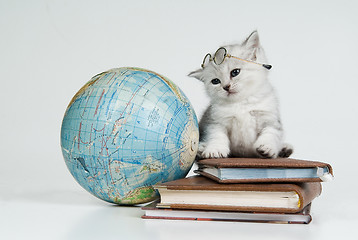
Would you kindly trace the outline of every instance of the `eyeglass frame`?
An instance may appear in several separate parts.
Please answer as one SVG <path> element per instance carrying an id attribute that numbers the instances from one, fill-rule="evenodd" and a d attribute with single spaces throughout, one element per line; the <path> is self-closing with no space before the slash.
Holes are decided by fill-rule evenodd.
<path id="1" fill-rule="evenodd" d="M 206 67 L 205 66 L 206 60 L 209 56 L 209 62 L 213 60 L 216 65 L 219 65 L 223 63 L 226 57 L 230 58 L 234 58 L 238 60 L 244 61 L 249 63 L 253 63 L 261 66 L 269 70 L 272 68 L 272 65 L 259 63 L 250 60 L 244 59 L 228 54 L 226 48 L 222 47 L 221 47 L 214 53 L 214 57 L 212 57 L 212 55 L 210 53 L 206 54 L 201 65 L 202 68 Z M 222 49 L 224 50 L 224 57 L 223 57 L 221 62 L 219 63 L 217 63 L 216 59 L 217 59 L 216 57 L 219 51 L 223 50 Z"/>

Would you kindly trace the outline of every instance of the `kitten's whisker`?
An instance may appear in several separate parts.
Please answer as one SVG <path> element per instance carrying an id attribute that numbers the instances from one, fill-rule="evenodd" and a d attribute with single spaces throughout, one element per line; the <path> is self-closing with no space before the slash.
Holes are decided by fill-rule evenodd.
<path id="1" fill-rule="evenodd" d="M 239 83 L 235 82 L 231 84 L 232 87 L 236 87 L 238 84 Z"/>
<path id="2" fill-rule="evenodd" d="M 231 84 L 231 88 L 236 88 L 238 86 L 238 82 L 235 82 Z"/>

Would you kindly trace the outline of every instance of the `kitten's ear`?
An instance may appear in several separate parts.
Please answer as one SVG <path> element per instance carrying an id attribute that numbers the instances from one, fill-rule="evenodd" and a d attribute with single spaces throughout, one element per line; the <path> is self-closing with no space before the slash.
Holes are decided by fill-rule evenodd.
<path id="1" fill-rule="evenodd" d="M 258 48 L 260 45 L 259 36 L 257 30 L 253 31 L 243 43 L 243 45 L 245 45 L 248 49 L 252 48 L 250 49 Z"/>
<path id="2" fill-rule="evenodd" d="M 197 70 L 192 72 L 188 74 L 189 77 L 193 77 L 201 81 L 203 81 L 202 77 L 203 73 L 203 69 L 199 69 Z"/>
<path id="3" fill-rule="evenodd" d="M 243 43 L 242 46 L 244 46 L 250 54 L 250 58 L 255 61 L 257 57 L 256 54 L 259 47 L 260 49 L 260 43 L 259 36 L 257 30 L 254 30 Z"/>

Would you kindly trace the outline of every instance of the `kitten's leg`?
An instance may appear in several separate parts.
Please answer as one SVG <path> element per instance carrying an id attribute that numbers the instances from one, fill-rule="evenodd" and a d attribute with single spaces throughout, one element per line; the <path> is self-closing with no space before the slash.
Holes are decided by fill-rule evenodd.
<path id="1" fill-rule="evenodd" d="M 259 157 L 266 158 L 276 158 L 281 150 L 281 146 L 282 130 L 271 127 L 265 127 L 267 128 L 263 129 L 261 133 L 257 139 L 254 145 L 254 149 L 258 155 Z"/>
<path id="2" fill-rule="evenodd" d="M 199 157 L 204 158 L 224 158 L 229 156 L 230 152 L 229 144 L 229 140 L 226 129 L 224 129 L 224 127 L 217 125 L 209 125 L 206 129 L 204 140 L 199 143 L 199 151 L 201 156 Z"/>

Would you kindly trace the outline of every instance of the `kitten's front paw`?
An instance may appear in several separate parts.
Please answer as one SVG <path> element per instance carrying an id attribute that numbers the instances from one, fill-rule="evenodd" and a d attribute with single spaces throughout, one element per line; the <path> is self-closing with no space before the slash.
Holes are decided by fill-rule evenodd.
<path id="1" fill-rule="evenodd" d="M 285 143 L 282 148 L 278 155 L 279 157 L 283 158 L 287 158 L 293 153 L 293 149 L 292 145 Z"/>
<path id="2" fill-rule="evenodd" d="M 217 147 L 213 147 L 215 148 L 208 146 L 210 147 L 206 147 L 204 151 L 201 153 L 201 157 L 204 158 L 225 158 L 229 156 L 230 152 L 230 150 L 229 149 L 224 147 L 221 148 Z"/>
<path id="3" fill-rule="evenodd" d="M 203 153 L 206 148 L 206 144 L 205 144 L 201 142 L 199 142 L 199 144 L 196 159 L 197 157 L 197 161 L 198 160 L 205 158 L 203 157 Z"/>
<path id="4" fill-rule="evenodd" d="M 261 144 L 255 147 L 256 151 L 259 156 L 259 157 L 264 158 L 276 158 L 277 156 L 277 151 L 275 151 L 273 147 L 266 144 Z"/>

